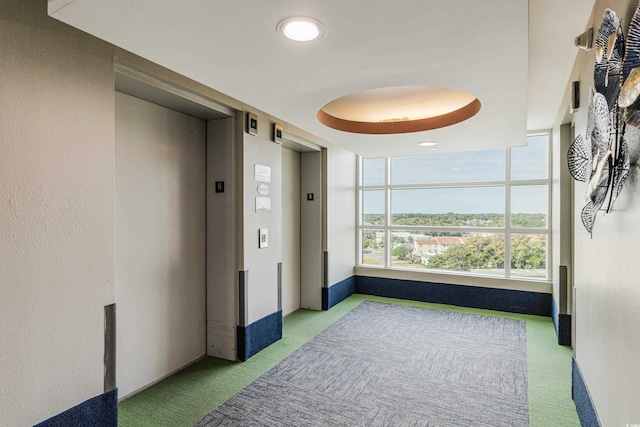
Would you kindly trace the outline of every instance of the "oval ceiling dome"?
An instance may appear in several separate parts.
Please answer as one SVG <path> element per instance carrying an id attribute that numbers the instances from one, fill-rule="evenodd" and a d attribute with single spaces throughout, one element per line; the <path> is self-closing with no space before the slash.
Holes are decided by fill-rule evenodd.
<path id="1" fill-rule="evenodd" d="M 444 127 L 461 122 L 477 114 L 481 107 L 480 101 L 474 96 L 462 91 L 447 88 L 428 86 L 399 86 L 374 89 L 350 94 L 337 98 L 323 106 L 317 113 L 318 120 L 325 125 L 335 129 L 347 132 L 369 134 L 392 134 L 424 131 Z"/>

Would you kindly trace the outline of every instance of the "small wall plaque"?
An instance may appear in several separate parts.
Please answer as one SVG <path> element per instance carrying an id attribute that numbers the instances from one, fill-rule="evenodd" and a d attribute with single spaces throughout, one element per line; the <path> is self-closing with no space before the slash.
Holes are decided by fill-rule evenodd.
<path id="1" fill-rule="evenodd" d="M 580 81 L 573 81 L 572 84 L 572 94 L 571 109 L 573 110 L 577 110 L 580 106 Z"/>
<path id="2" fill-rule="evenodd" d="M 272 138 L 275 143 L 282 144 L 283 140 L 283 129 L 282 125 L 275 123 L 273 125 L 272 134 Z"/>
<path id="3" fill-rule="evenodd" d="M 254 177 L 256 181 L 263 182 L 271 182 L 271 168 L 268 166 L 263 165 L 255 164 L 254 169 Z"/>
<path id="4" fill-rule="evenodd" d="M 266 229 L 259 229 L 259 248 L 267 248 L 268 246 L 268 229 L 264 228 Z"/>
<path id="5" fill-rule="evenodd" d="M 247 133 L 251 134 L 252 135 L 257 135 L 258 133 L 258 118 L 256 114 L 251 113 L 247 113 L 246 116 L 246 123 Z"/>
<path id="6" fill-rule="evenodd" d="M 256 212 L 271 212 L 271 198 L 269 197 L 264 197 L 258 196 L 260 197 L 256 197 Z"/>

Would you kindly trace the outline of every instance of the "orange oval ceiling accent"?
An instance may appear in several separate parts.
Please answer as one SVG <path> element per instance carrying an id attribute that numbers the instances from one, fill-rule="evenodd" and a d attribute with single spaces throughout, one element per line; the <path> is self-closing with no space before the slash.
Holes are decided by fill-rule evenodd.
<path id="1" fill-rule="evenodd" d="M 325 125 L 335 129 L 353 133 L 372 134 L 396 134 L 431 130 L 459 123 L 477 114 L 481 107 L 480 101 L 468 93 L 452 89 L 426 86 L 401 86 L 369 90 L 346 95 L 329 102 L 318 111 L 317 116 L 318 120 Z"/>

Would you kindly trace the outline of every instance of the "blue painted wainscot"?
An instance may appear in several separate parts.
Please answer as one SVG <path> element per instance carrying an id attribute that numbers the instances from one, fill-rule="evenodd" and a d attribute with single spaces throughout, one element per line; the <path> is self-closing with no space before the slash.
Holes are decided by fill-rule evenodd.
<path id="1" fill-rule="evenodd" d="M 282 338 L 282 309 L 276 312 L 264 317 L 245 327 L 237 326 L 237 356 L 240 361 L 245 361 L 259 352 Z"/>
<path id="2" fill-rule="evenodd" d="M 355 276 L 352 276 L 327 288 L 322 288 L 322 310 L 328 310 L 334 306 L 355 293 L 356 285 Z"/>
<path id="3" fill-rule="evenodd" d="M 540 315 L 550 317 L 552 308 L 552 294 L 524 291 L 460 285 L 362 276 L 355 276 L 356 288 L 355 293 L 394 298 L 467 307 L 494 310 L 524 314 Z"/>
<path id="4" fill-rule="evenodd" d="M 33 427 L 59 427 L 63 426 L 86 427 L 93 427 L 97 426 L 106 427 L 117 427 L 118 423 L 117 388 L 96 397 L 90 399 L 62 413 L 48 419 Z"/>
<path id="5" fill-rule="evenodd" d="M 573 356 L 572 363 L 572 395 L 580 421 L 582 427 L 600 427 L 601 425 L 596 410 L 576 359 Z"/>
<path id="6" fill-rule="evenodd" d="M 552 298 L 552 317 L 558 340 L 559 345 L 567 346 L 571 346 L 571 315 L 565 314 L 560 313 L 555 298 Z"/>

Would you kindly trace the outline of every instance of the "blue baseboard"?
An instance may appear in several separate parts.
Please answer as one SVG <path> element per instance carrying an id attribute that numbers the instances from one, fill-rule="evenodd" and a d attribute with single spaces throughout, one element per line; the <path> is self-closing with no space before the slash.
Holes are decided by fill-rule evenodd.
<path id="1" fill-rule="evenodd" d="M 328 310 L 342 301 L 355 293 L 356 286 L 355 283 L 355 276 L 352 276 L 339 282 L 328 288 L 322 288 L 322 310 Z"/>
<path id="2" fill-rule="evenodd" d="M 459 306 L 545 316 L 550 317 L 551 313 L 552 298 L 551 294 L 514 290 L 510 290 L 438 283 L 360 276 L 356 276 L 356 293 L 426 302 L 454 305 Z"/>
<path id="3" fill-rule="evenodd" d="M 259 352 L 282 338 L 282 311 L 280 310 L 245 327 L 237 326 L 237 356 L 240 361 L 245 361 Z"/>
<path id="4" fill-rule="evenodd" d="M 558 344 L 564 346 L 571 346 L 572 335 L 571 334 L 571 315 L 565 314 L 559 314 L 557 330 Z"/>
<path id="5" fill-rule="evenodd" d="M 552 298 L 552 317 L 559 345 L 567 346 L 571 346 L 571 315 L 559 313 L 558 307 L 555 298 Z"/>
<path id="6" fill-rule="evenodd" d="M 64 427 L 68 426 L 81 427 L 93 427 L 97 426 L 106 427 L 117 427 L 118 423 L 118 413 L 117 388 L 88 400 L 62 413 L 40 423 L 33 427 Z"/>
<path id="7" fill-rule="evenodd" d="M 601 425 L 591 397 L 576 360 L 574 356 L 572 360 L 572 395 L 580 421 L 582 427 L 600 427 Z"/>

